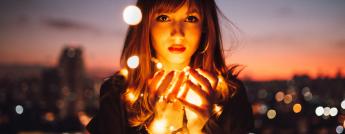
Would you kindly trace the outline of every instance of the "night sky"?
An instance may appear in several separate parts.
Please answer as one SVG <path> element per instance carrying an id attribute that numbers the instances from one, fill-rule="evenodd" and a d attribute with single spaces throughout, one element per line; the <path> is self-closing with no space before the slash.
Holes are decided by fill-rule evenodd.
<path id="1" fill-rule="evenodd" d="M 339 0 L 234 0 L 216 0 L 221 10 L 238 28 L 233 27 L 224 21 L 222 27 L 225 48 L 231 50 L 227 52 L 227 64 L 239 64 L 247 66 L 240 77 L 250 77 L 257 80 L 280 79 L 289 79 L 294 74 L 308 74 L 314 77 L 321 75 L 334 76 L 339 69 L 345 70 L 345 0 Z M 116 70 L 119 66 L 119 60 L 127 27 L 122 18 L 122 11 L 127 5 L 134 4 L 135 0 L 17 0 L 2 0 L 0 6 L 0 64 L 39 64 L 53 66 L 57 64 L 60 52 L 64 46 L 83 46 L 86 65 L 89 70 L 98 69 L 109 69 Z M 231 30 L 236 34 L 232 34 Z M 235 36 L 236 40 L 232 40 Z"/>

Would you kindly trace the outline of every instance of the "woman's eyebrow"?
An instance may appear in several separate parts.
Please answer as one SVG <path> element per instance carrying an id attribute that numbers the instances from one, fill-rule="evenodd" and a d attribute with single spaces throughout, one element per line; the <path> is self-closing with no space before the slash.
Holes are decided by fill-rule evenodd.
<path id="1" fill-rule="evenodd" d="M 189 8 L 187 12 L 188 14 L 197 13 L 199 14 L 200 13 L 198 9 L 194 7 L 190 7 L 192 8 Z"/>

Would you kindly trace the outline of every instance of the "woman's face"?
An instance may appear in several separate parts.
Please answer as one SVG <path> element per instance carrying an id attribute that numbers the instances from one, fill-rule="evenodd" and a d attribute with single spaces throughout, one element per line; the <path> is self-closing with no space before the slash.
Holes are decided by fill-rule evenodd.
<path id="1" fill-rule="evenodd" d="M 194 8 L 188 9 L 188 5 L 184 4 L 182 7 L 175 12 L 163 13 L 159 13 L 153 14 L 153 18 L 150 29 L 151 39 L 153 47 L 156 53 L 157 58 L 165 65 L 180 66 L 187 66 L 189 63 L 192 56 L 197 49 L 198 48 L 202 30 L 202 22 L 200 13 Z"/>

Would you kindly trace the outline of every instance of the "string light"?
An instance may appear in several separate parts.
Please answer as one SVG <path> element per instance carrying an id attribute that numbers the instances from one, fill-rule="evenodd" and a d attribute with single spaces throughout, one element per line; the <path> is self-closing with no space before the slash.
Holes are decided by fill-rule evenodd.
<path id="1" fill-rule="evenodd" d="M 127 63 L 128 67 L 134 69 L 138 67 L 139 63 L 139 57 L 137 56 L 130 56 L 132 57 L 128 58 Z"/>
<path id="2" fill-rule="evenodd" d="M 128 75 L 128 70 L 126 68 L 122 68 L 124 69 L 121 69 L 119 73 L 127 79 Z"/>
<path id="3" fill-rule="evenodd" d="M 162 63 L 158 62 L 156 65 L 157 69 L 162 69 L 163 66 Z"/>
<path id="4" fill-rule="evenodd" d="M 154 133 L 165 133 L 166 127 L 167 127 L 167 123 L 166 119 L 162 118 L 164 119 L 156 120 L 154 121 L 152 126 L 153 128 L 152 129 Z"/>
<path id="5" fill-rule="evenodd" d="M 220 106 L 216 104 L 215 103 L 213 110 L 213 111 L 218 118 L 221 114 L 223 110 L 222 106 Z"/>
<path id="6" fill-rule="evenodd" d="M 142 19 L 142 15 L 141 11 L 138 7 L 133 5 L 130 5 L 126 7 L 123 12 L 123 18 L 126 23 L 130 25 L 136 25 L 140 23 Z"/>

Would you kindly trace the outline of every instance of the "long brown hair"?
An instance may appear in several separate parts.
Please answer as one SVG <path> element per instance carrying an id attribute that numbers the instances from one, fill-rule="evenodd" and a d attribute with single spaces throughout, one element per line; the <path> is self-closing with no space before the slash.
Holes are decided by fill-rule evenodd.
<path id="1" fill-rule="evenodd" d="M 137 25 L 129 27 L 122 52 L 121 59 L 121 67 L 126 68 L 127 59 L 131 56 L 136 55 L 139 57 L 140 65 L 135 69 L 128 69 L 128 73 L 127 82 L 128 88 L 121 98 L 125 99 L 129 92 L 136 98 L 134 102 L 127 103 L 127 110 L 129 114 L 129 121 L 132 126 L 138 126 L 150 122 L 150 120 L 154 115 L 153 105 L 148 100 L 148 93 L 147 80 L 152 77 L 155 71 L 155 65 L 150 59 L 156 55 L 150 41 L 150 24 L 153 19 L 153 14 L 159 12 L 173 12 L 177 10 L 187 2 L 189 7 L 194 6 L 198 9 L 202 17 L 203 32 L 201 38 L 198 50 L 193 55 L 191 59 L 190 66 L 193 68 L 201 68 L 215 74 L 222 76 L 226 81 L 228 88 L 219 90 L 219 96 L 225 100 L 230 94 L 234 92 L 237 87 L 235 83 L 229 80 L 229 77 L 233 77 L 232 73 L 228 73 L 228 68 L 226 67 L 218 16 L 218 12 L 221 13 L 214 0 L 138 0 L 136 5 L 141 9 L 143 17 L 142 21 Z"/>

